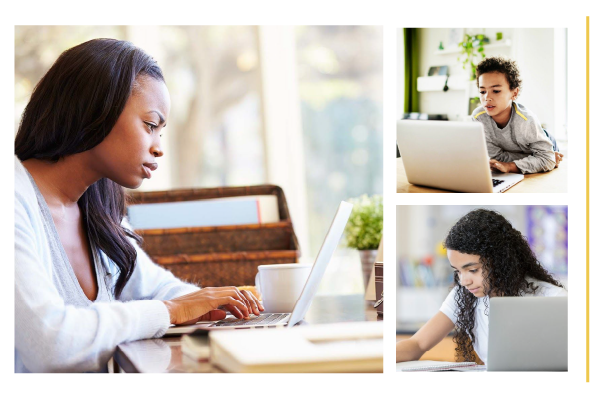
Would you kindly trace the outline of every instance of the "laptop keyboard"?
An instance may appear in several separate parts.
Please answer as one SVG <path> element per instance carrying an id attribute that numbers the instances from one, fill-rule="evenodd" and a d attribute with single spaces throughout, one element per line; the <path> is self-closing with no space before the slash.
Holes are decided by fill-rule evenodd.
<path id="1" fill-rule="evenodd" d="M 229 326 L 245 326 L 266 325 L 270 325 L 279 322 L 288 316 L 290 314 L 282 313 L 279 314 L 275 313 L 266 313 L 259 316 L 254 317 L 249 320 L 240 319 L 217 322 L 214 327 Z"/>
<path id="2" fill-rule="evenodd" d="M 504 180 L 500 180 L 492 179 L 493 185 L 493 187 L 495 187 L 499 185 L 504 182 Z"/>

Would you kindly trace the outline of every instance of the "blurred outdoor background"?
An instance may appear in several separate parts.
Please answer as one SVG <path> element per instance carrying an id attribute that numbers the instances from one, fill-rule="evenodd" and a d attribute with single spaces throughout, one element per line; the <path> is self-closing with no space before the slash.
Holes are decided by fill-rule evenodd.
<path id="1" fill-rule="evenodd" d="M 412 334 L 438 311 L 453 285 L 453 271 L 446 256 L 442 243 L 451 227 L 463 216 L 473 209 L 483 208 L 497 211 L 510 221 L 514 227 L 527 237 L 528 243 L 545 269 L 546 269 L 568 289 L 568 248 L 567 231 L 568 223 L 567 206 L 516 206 L 512 205 L 490 206 L 438 205 L 434 206 L 397 206 L 397 290 L 396 305 L 397 333 Z"/>
<path id="2" fill-rule="evenodd" d="M 253 185 L 267 183 L 278 185 L 284 189 L 302 252 L 301 262 L 312 261 L 317 253 L 340 201 L 363 194 L 382 194 L 382 28 L 366 26 L 301 26 L 297 27 L 213 26 L 17 26 L 15 30 L 15 133 L 33 88 L 63 51 L 90 39 L 104 37 L 129 40 L 155 58 L 162 69 L 171 95 L 171 114 L 162 141 L 165 154 L 156 173 L 139 188 L 143 191 L 164 190 L 179 188 Z M 342 294 L 362 292 L 364 287 L 357 250 L 339 249 L 323 280 L 320 294 Z"/>
<path id="3" fill-rule="evenodd" d="M 478 89 L 471 71 L 484 57 L 501 56 L 517 61 L 523 83 L 517 102 L 523 104 L 537 116 L 542 126 L 555 137 L 562 152 L 566 154 L 568 146 L 567 93 L 567 34 L 567 29 L 563 28 L 406 28 L 397 30 L 397 119 L 407 118 L 406 113 L 421 113 L 433 115 L 443 115 L 450 121 L 463 121 L 468 120 L 472 110 L 480 105 Z M 433 67 L 446 67 L 446 71 L 438 69 L 429 70 Z M 449 91 L 442 91 L 446 81 Z"/>

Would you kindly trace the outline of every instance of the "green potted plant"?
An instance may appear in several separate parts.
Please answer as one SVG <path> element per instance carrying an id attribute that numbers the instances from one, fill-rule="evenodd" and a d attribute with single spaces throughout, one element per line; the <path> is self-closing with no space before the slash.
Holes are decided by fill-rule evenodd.
<path id="1" fill-rule="evenodd" d="M 377 250 L 382 236 L 383 220 L 383 197 L 379 195 L 368 196 L 365 194 L 357 198 L 348 199 L 354 206 L 345 229 L 345 238 L 347 246 L 358 250 L 361 258 L 364 286 L 367 286 L 375 259 L 377 254 Z"/>
<path id="2" fill-rule="evenodd" d="M 478 107 L 480 106 L 480 98 L 478 97 L 473 97 L 469 99 L 469 106 L 468 115 L 471 115 L 474 110 Z"/>
<path id="3" fill-rule="evenodd" d="M 458 44 L 461 50 L 460 56 L 458 57 L 458 61 L 462 61 L 464 69 L 470 68 L 470 80 L 476 80 L 476 69 L 477 63 L 475 63 L 477 58 L 483 59 L 486 57 L 484 51 L 484 45 L 490 43 L 489 39 L 486 35 L 482 34 L 470 35 L 465 33 L 464 40 Z"/>

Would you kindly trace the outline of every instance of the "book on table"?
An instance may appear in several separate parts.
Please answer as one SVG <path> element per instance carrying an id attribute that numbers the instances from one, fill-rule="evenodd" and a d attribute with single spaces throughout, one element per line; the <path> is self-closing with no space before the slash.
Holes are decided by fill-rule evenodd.
<path id="1" fill-rule="evenodd" d="M 291 329 L 257 330 L 214 331 L 209 334 L 211 363 L 228 372 L 243 373 L 247 372 L 278 373 L 331 372 L 383 372 L 383 322 L 353 322 L 302 326 Z"/>

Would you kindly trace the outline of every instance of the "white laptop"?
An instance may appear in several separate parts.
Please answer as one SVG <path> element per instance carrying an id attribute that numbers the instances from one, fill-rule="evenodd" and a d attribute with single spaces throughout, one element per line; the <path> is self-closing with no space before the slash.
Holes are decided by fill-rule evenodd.
<path id="1" fill-rule="evenodd" d="M 397 142 L 409 183 L 460 192 L 485 193 L 504 192 L 525 178 L 523 174 L 505 173 L 494 173 L 490 170 L 488 153 L 482 125 L 476 122 L 425 121 L 400 120 L 397 124 Z"/>
<path id="2" fill-rule="evenodd" d="M 306 314 L 317 291 L 320 282 L 341 238 L 353 207 L 351 203 L 342 201 L 338 208 L 336 214 L 318 254 L 303 290 L 296 302 L 292 313 L 262 313 L 258 316 L 251 316 L 251 320 L 238 319 L 232 316 L 218 322 L 203 322 L 187 326 L 174 326 L 168 329 L 166 335 L 175 335 L 191 333 L 197 329 L 211 330 L 230 329 L 265 328 L 275 328 L 284 326 L 291 327 L 300 322 Z"/>
<path id="3" fill-rule="evenodd" d="M 489 336 L 487 370 L 492 371 L 568 371 L 568 297 L 494 297 L 490 300 L 489 323 Z"/>

